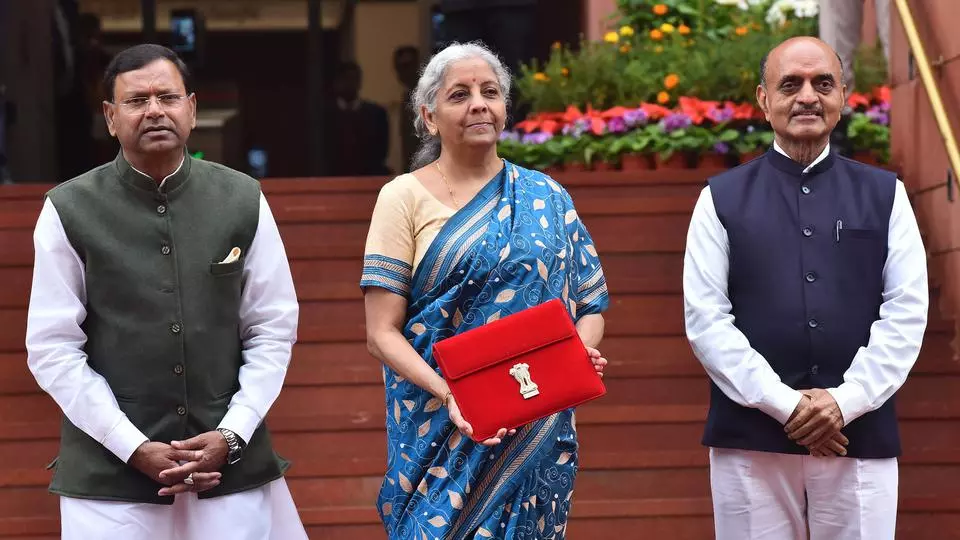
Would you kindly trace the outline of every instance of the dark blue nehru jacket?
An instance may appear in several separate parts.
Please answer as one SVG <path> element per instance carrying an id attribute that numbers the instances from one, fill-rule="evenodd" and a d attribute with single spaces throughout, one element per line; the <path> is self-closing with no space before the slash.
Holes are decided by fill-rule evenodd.
<path id="1" fill-rule="evenodd" d="M 831 154 L 804 174 L 802 165 L 772 149 L 762 157 L 710 179 L 709 184 L 717 214 L 729 237 L 729 293 L 736 327 L 745 334 L 752 347 L 766 359 L 785 384 L 795 389 L 838 387 L 859 348 L 868 344 L 871 324 L 878 320 L 883 288 L 882 272 L 887 255 L 888 228 L 895 195 L 896 176 L 892 173 Z M 758 409 L 739 406 L 711 382 L 711 403 L 703 441 L 707 446 L 783 453 L 802 454 L 808 451 L 787 437 L 781 424 Z M 900 455 L 900 442 L 893 397 L 881 407 L 853 421 L 842 430 L 849 439 L 848 456 L 862 458 L 888 458 Z"/>

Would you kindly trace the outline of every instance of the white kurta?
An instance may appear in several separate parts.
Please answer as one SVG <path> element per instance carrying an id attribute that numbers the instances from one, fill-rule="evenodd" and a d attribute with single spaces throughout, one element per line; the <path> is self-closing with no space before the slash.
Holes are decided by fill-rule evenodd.
<path id="1" fill-rule="evenodd" d="M 40 387 L 57 402 L 67 419 L 125 462 L 148 437 L 123 414 L 106 380 L 89 366 L 83 348 L 87 338 L 80 326 L 86 315 L 85 267 L 68 240 L 54 205 L 48 198 L 42 209 L 34 232 L 35 263 L 27 326 L 28 365 Z M 239 387 L 219 425 L 249 441 L 280 392 L 296 339 L 299 309 L 290 269 L 276 223 L 265 197 L 261 194 L 258 228 L 244 263 L 240 311 L 243 366 L 239 369 Z M 283 515 L 285 523 L 292 520 L 297 532 L 278 535 L 245 536 L 222 533 L 229 538 L 306 538 L 285 481 L 281 478 L 263 487 L 242 493 L 201 501 L 192 493 L 178 495 L 173 506 L 61 499 L 64 538 L 100 538 L 121 526 L 133 528 L 121 538 L 142 538 L 132 532 L 142 527 L 146 539 L 206 539 L 214 529 L 205 526 L 203 534 L 160 535 L 155 531 L 166 530 L 160 523 L 174 515 L 182 514 L 182 520 L 209 523 L 224 521 L 225 531 L 233 529 L 270 531 L 270 515 Z M 281 506 L 250 506 L 254 502 Z"/>
<path id="2" fill-rule="evenodd" d="M 876 529 L 864 538 L 879 539 L 892 538 L 895 522 L 897 473 L 896 460 L 866 460 L 842 458 L 817 458 L 732 450 L 711 449 L 711 473 L 718 539 L 746 540 L 792 538 L 807 527 L 803 520 L 809 511 L 812 540 L 862 538 L 851 532 L 821 535 L 814 526 L 816 508 L 825 508 L 826 502 L 816 497 L 838 495 L 830 507 L 845 522 L 859 523 L 868 518 Z M 758 408 L 784 425 L 803 396 L 782 382 L 774 370 L 735 326 L 728 295 L 729 243 L 727 233 L 717 216 L 709 186 L 702 191 L 693 214 L 687 238 L 683 280 L 687 336 L 694 351 L 710 377 L 726 396 L 743 407 Z M 898 179 L 888 231 L 888 254 L 883 271 L 883 289 L 879 320 L 872 325 L 868 345 L 859 349 L 839 386 L 827 389 L 838 403 L 845 425 L 878 408 L 901 387 L 918 356 L 926 325 L 929 294 L 925 250 L 903 183 Z M 882 485 L 880 489 L 870 490 L 863 483 L 863 474 Z M 869 518 L 878 509 L 888 513 L 889 520 Z M 830 473 L 816 479 L 814 471 L 828 467 Z M 807 170 L 829 154 L 829 145 Z M 790 518 L 790 527 L 783 529 L 776 524 Z M 862 506 L 868 497 L 870 508 Z M 786 155 L 776 143 L 775 150 Z"/>

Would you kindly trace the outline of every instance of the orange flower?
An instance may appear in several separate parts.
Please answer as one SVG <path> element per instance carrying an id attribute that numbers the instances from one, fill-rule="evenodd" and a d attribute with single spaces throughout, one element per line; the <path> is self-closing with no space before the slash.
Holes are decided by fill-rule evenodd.
<path id="1" fill-rule="evenodd" d="M 630 43 L 624 43 L 619 49 L 622 54 L 624 54 L 628 53 L 631 49 L 631 47 Z"/>
<path id="2" fill-rule="evenodd" d="M 675 88 L 679 82 L 679 76 L 675 74 L 670 74 L 665 77 L 664 82 L 664 87 L 669 90 Z"/>
<path id="3" fill-rule="evenodd" d="M 658 4 L 654 6 L 653 6 L 652 10 L 655 15 L 661 16 L 665 15 L 668 11 L 668 7 L 666 5 L 662 4 Z"/>
<path id="4" fill-rule="evenodd" d="M 543 82 L 549 81 L 549 77 L 544 73 L 540 72 L 538 72 L 533 75 L 534 80 L 538 81 Z"/>
<path id="5" fill-rule="evenodd" d="M 735 29 L 735 33 L 739 36 L 744 36 L 749 32 L 748 28 L 744 26 L 740 26 Z"/>
<path id="6" fill-rule="evenodd" d="M 681 24 L 677 29 L 680 34 L 682 35 L 686 35 L 690 33 L 691 31 L 690 27 L 684 24 Z"/>
<path id="7" fill-rule="evenodd" d="M 669 102 L 670 100 L 670 94 L 664 91 L 662 91 L 657 94 L 657 101 L 661 104 L 665 104 Z"/>
<path id="8" fill-rule="evenodd" d="M 650 31 L 650 38 L 654 40 L 660 40 L 663 38 L 663 34 L 660 30 L 656 29 Z"/>
<path id="9" fill-rule="evenodd" d="M 566 77 L 567 76 L 569 76 L 569 69 L 565 67 L 564 66 L 561 70 L 561 74 Z"/>
<path id="10" fill-rule="evenodd" d="M 557 50 L 561 49 L 562 45 L 560 41 L 556 41 L 552 44 L 552 48 L 555 50 Z"/>

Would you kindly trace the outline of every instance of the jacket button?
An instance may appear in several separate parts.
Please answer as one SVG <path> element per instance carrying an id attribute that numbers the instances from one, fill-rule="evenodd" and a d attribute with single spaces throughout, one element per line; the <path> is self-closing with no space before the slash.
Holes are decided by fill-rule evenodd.
<path id="1" fill-rule="evenodd" d="M 801 189 L 802 193 L 805 194 L 809 194 L 811 191 L 809 187 L 807 186 L 802 186 Z"/>
<path id="2" fill-rule="evenodd" d="M 182 329 L 180 324 L 178 323 L 173 323 L 170 328 L 171 332 L 175 334 L 179 334 L 180 333 Z"/>
<path id="3" fill-rule="evenodd" d="M 161 215 L 163 215 L 166 213 L 167 209 L 165 205 L 159 205 L 157 208 L 157 213 Z"/>
<path id="4" fill-rule="evenodd" d="M 810 370 L 810 373 L 814 375 L 817 375 L 819 371 L 819 366 L 817 365 L 813 365 Z"/>
<path id="5" fill-rule="evenodd" d="M 808 237 L 812 236 L 813 232 L 813 228 L 809 226 L 802 228 L 802 234 L 806 237 Z"/>
<path id="6" fill-rule="evenodd" d="M 175 374 L 180 375 L 184 372 L 184 368 L 182 364 L 177 364 L 174 368 L 173 370 Z"/>
<path id="7" fill-rule="evenodd" d="M 810 283 L 814 283 L 817 279 L 817 275 L 813 272 L 808 272 L 805 276 L 805 280 Z"/>
<path id="8" fill-rule="evenodd" d="M 181 405 L 177 407 L 177 414 L 180 416 L 184 416 L 186 413 L 187 412 L 185 407 Z"/>
<path id="9" fill-rule="evenodd" d="M 810 319 L 808 322 L 808 326 L 811 328 L 816 328 L 819 326 L 819 322 L 815 319 Z"/>
<path id="10" fill-rule="evenodd" d="M 167 245 L 163 245 L 161 249 L 161 253 L 164 255 L 169 255 L 171 252 L 171 250 L 169 246 Z"/>

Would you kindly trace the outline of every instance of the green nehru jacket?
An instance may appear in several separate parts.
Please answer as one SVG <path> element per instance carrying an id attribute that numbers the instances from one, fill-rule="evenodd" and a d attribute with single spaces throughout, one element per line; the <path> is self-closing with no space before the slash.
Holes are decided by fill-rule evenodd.
<path id="1" fill-rule="evenodd" d="M 123 412 L 150 440 L 167 443 L 215 430 L 227 411 L 230 400 L 239 388 L 238 375 L 242 364 L 239 314 L 244 256 L 232 263 L 218 264 L 236 246 L 246 255 L 257 231 L 260 199 L 259 183 L 245 175 L 219 165 L 186 157 L 180 169 L 160 185 L 134 170 L 120 154 L 116 160 L 52 189 L 47 195 L 57 210 L 68 240 L 84 264 L 87 314 L 82 326 L 87 338 L 85 349 L 90 367 L 106 379 Z M 50 488 L 54 493 L 73 497 L 168 504 L 174 499 L 156 495 L 161 485 L 124 462 L 64 417 L 61 432 L 61 446 Z M 248 443 L 241 462 L 224 466 L 220 485 L 198 495 L 201 499 L 253 489 L 281 477 L 287 464 L 273 452 L 266 425 L 261 423 Z"/>

